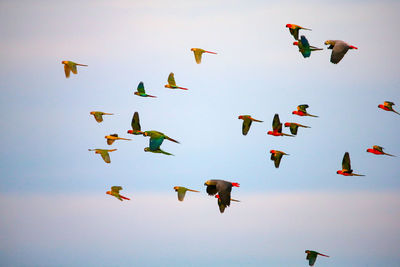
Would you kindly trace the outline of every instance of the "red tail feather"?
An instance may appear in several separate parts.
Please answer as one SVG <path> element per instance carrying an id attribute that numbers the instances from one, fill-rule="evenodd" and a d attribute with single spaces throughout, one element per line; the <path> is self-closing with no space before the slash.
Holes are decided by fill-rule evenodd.
<path id="1" fill-rule="evenodd" d="M 130 199 L 121 195 L 119 196 L 123 199 L 130 200 Z"/>
<path id="2" fill-rule="evenodd" d="M 238 183 L 232 183 L 232 186 L 236 187 L 240 187 L 240 184 Z"/>

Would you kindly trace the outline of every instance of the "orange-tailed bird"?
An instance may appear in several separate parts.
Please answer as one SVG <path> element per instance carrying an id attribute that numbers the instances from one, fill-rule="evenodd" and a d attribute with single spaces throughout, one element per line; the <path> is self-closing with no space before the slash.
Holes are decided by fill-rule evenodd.
<path id="1" fill-rule="evenodd" d="M 243 120 L 242 129 L 242 133 L 243 135 L 247 135 L 248 132 L 252 123 L 252 121 L 258 122 L 262 122 L 264 121 L 257 120 L 253 118 L 249 115 L 242 115 L 238 116 L 238 119 L 242 119 Z"/>
<path id="2" fill-rule="evenodd" d="M 71 71 L 75 74 L 77 74 L 77 66 L 89 66 L 87 65 L 81 64 L 70 61 L 62 61 L 62 64 L 64 64 L 64 69 L 66 78 L 68 78 L 70 77 L 70 73 Z"/>
<path id="3" fill-rule="evenodd" d="M 290 34 L 295 38 L 293 39 L 298 40 L 299 32 L 300 29 L 306 30 L 310 30 L 311 32 L 311 29 L 305 28 L 298 25 L 292 24 L 286 24 L 286 28 L 289 28 Z"/>
<path id="4" fill-rule="evenodd" d="M 275 168 L 279 168 L 280 162 L 283 155 L 289 155 L 284 152 L 276 150 L 270 150 L 271 156 L 271 160 L 275 161 L 274 162 Z"/>
<path id="5" fill-rule="evenodd" d="M 107 144 L 109 145 L 111 145 L 115 142 L 113 141 L 120 140 L 132 140 L 130 139 L 129 139 L 118 137 L 118 134 L 111 134 L 104 137 L 107 139 Z"/>
<path id="6" fill-rule="evenodd" d="M 106 115 L 115 115 L 112 113 L 107 113 L 99 111 L 91 111 L 90 114 L 94 116 L 95 120 L 99 123 L 101 123 L 103 121 L 103 117 L 101 116 Z"/>
<path id="7" fill-rule="evenodd" d="M 112 152 L 118 150 L 116 149 L 110 149 L 112 150 L 104 149 L 87 149 L 90 151 L 95 151 L 96 154 L 100 154 L 103 159 L 106 163 L 110 163 L 111 162 L 110 157 L 108 152 Z"/>
<path id="8" fill-rule="evenodd" d="M 183 201 L 185 197 L 186 192 L 188 191 L 195 192 L 200 192 L 195 190 L 194 190 L 186 188 L 187 187 L 177 186 L 176 186 L 172 189 L 174 189 L 176 193 L 177 191 L 178 199 L 179 201 Z"/>
<path id="9" fill-rule="evenodd" d="M 367 152 L 372 153 L 378 155 L 387 155 L 389 156 L 396 157 L 396 156 L 383 152 L 383 150 L 384 148 L 380 146 L 376 145 L 374 145 L 372 149 L 370 148 L 367 149 Z"/>
<path id="10" fill-rule="evenodd" d="M 203 49 L 199 48 L 191 48 L 191 51 L 195 52 L 194 53 L 195 59 L 197 64 L 200 64 L 201 63 L 202 55 L 203 53 L 218 54 L 215 52 L 207 51 Z"/>
<path id="11" fill-rule="evenodd" d="M 296 123 L 291 122 L 287 122 L 283 125 L 286 127 L 290 127 L 290 130 L 293 135 L 297 135 L 298 128 L 300 127 L 307 128 L 311 128 L 311 127 L 303 125 Z"/>
<path id="12" fill-rule="evenodd" d="M 348 152 L 345 152 L 342 162 L 342 170 L 338 170 L 337 173 L 338 174 L 346 176 L 364 176 L 366 175 L 357 174 L 353 173 L 353 171 L 351 168 L 350 157 Z"/>
<path id="13" fill-rule="evenodd" d="M 166 87 L 164 88 L 176 89 L 189 90 L 186 88 L 180 87 L 179 88 L 176 84 L 174 77 L 174 73 L 172 71 L 169 75 L 168 80 L 168 84 L 164 86 Z"/>
<path id="14" fill-rule="evenodd" d="M 382 104 L 378 105 L 378 108 L 380 108 L 386 111 L 391 111 L 395 113 L 400 115 L 400 113 L 398 113 L 398 112 L 394 110 L 392 106 L 395 105 L 393 102 L 388 101 L 384 101 L 384 102 L 383 106 Z"/>
<path id="15" fill-rule="evenodd" d="M 121 201 L 123 201 L 123 199 L 127 200 L 131 200 L 130 199 L 126 197 L 119 194 L 119 191 L 123 189 L 122 188 L 121 186 L 112 186 L 111 189 L 111 191 L 108 191 L 105 193 L 115 197 Z"/>
<path id="16" fill-rule="evenodd" d="M 321 253 L 315 251 L 307 250 L 304 252 L 307 253 L 306 259 L 309 260 L 309 266 L 314 266 L 315 263 L 318 255 L 326 257 L 330 257 L 327 255 L 325 255 Z"/>
<path id="17" fill-rule="evenodd" d="M 304 116 L 317 117 L 319 116 L 309 114 L 306 110 L 309 106 L 306 104 L 301 104 L 303 105 L 298 105 L 297 107 L 297 111 L 293 111 L 292 114 L 298 115 L 300 116 Z"/>
<path id="18" fill-rule="evenodd" d="M 282 123 L 280 122 L 279 115 L 275 113 L 272 124 L 273 131 L 268 131 L 267 133 L 268 135 L 279 136 L 289 136 L 294 137 L 294 135 L 293 135 L 282 133 Z"/>

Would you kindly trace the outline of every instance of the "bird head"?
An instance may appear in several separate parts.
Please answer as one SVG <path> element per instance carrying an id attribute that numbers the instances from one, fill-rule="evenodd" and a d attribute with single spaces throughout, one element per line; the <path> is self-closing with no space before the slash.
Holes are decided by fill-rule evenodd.
<path id="1" fill-rule="evenodd" d="M 237 119 L 243 119 L 243 116 L 241 115 L 237 117 L 239 118 Z"/>
<path id="2" fill-rule="evenodd" d="M 196 49 L 195 48 L 191 48 L 191 51 L 195 52 Z"/>
<path id="3" fill-rule="evenodd" d="M 128 130 L 127 133 L 129 134 L 133 134 L 133 130 Z"/>
<path id="4" fill-rule="evenodd" d="M 311 252 L 309 250 L 305 250 L 305 253 L 309 254 Z"/>
<path id="5" fill-rule="evenodd" d="M 286 24 L 287 29 L 288 28 L 291 28 L 293 26 L 290 24 Z"/>
<path id="6" fill-rule="evenodd" d="M 338 169 L 337 174 L 342 174 L 342 170 L 339 170 Z"/>
<path id="7" fill-rule="evenodd" d="M 144 150 L 145 152 L 149 152 L 150 150 L 150 148 L 149 147 L 145 147 Z"/>
<path id="8" fill-rule="evenodd" d="M 286 127 L 290 127 L 291 123 L 287 122 L 283 125 Z"/>
<path id="9" fill-rule="evenodd" d="M 138 92 L 134 92 L 135 95 L 140 95 L 140 93 Z"/>
<path id="10" fill-rule="evenodd" d="M 293 42 L 293 46 L 294 45 L 298 46 L 298 41 L 294 41 L 296 42 Z"/>
<path id="11" fill-rule="evenodd" d="M 273 154 L 277 151 L 274 150 L 270 150 L 270 153 Z"/>
<path id="12" fill-rule="evenodd" d="M 335 41 L 334 43 L 332 40 L 328 40 L 323 43 L 326 45 L 335 45 Z"/>
<path id="13" fill-rule="evenodd" d="M 90 113 L 91 115 L 95 115 L 95 111 L 91 111 Z"/>
<path id="14" fill-rule="evenodd" d="M 268 131 L 267 134 L 269 135 L 273 135 L 273 131 Z"/>
<path id="15" fill-rule="evenodd" d="M 105 193 L 111 195 L 111 191 L 108 191 Z"/>
<path id="16" fill-rule="evenodd" d="M 177 190 L 181 187 L 178 186 L 174 186 L 173 190 L 174 189 L 175 191 L 179 191 Z"/>
<path id="17" fill-rule="evenodd" d="M 62 61 L 62 64 L 68 64 L 68 61 Z"/>
<path id="18" fill-rule="evenodd" d="M 297 114 L 297 111 L 293 111 L 292 114 Z"/>

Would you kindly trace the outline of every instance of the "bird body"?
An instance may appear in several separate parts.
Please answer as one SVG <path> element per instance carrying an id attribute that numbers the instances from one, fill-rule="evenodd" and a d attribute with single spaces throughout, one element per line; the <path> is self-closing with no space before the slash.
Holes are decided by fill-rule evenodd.
<path id="1" fill-rule="evenodd" d="M 264 121 L 257 120 L 253 118 L 249 115 L 242 115 L 238 116 L 238 119 L 242 119 L 243 120 L 242 129 L 242 133 L 243 135 L 247 135 L 248 132 L 252 123 L 252 121 L 258 122 L 262 122 Z"/>
<path id="2" fill-rule="evenodd" d="M 315 251 L 307 250 L 304 252 L 307 254 L 306 258 L 309 262 L 309 266 L 314 266 L 315 263 L 318 255 L 324 256 L 325 257 L 329 257 L 329 256 Z"/>
<path id="3" fill-rule="evenodd" d="M 376 145 L 375 144 L 371 150 L 371 148 L 367 149 L 367 152 L 372 153 L 376 155 L 386 155 L 394 157 L 396 156 L 383 152 L 383 147 Z"/>
<path id="4" fill-rule="evenodd" d="M 279 136 L 289 136 L 294 137 L 294 135 L 293 135 L 282 133 L 282 123 L 280 122 L 279 115 L 275 113 L 272 124 L 273 131 L 268 131 L 267 133 L 268 135 Z"/>
<path id="5" fill-rule="evenodd" d="M 286 127 L 289 127 L 290 130 L 293 135 L 297 135 L 298 128 L 300 127 L 307 128 L 311 128 L 311 127 L 303 125 L 296 123 L 291 122 L 287 122 L 283 125 Z"/>
<path id="6" fill-rule="evenodd" d="M 310 114 L 305 110 L 309 107 L 307 104 L 302 104 L 297 107 L 297 110 L 292 112 L 292 114 L 300 116 L 307 116 L 314 117 L 318 117 L 318 116 Z"/>
<path id="7" fill-rule="evenodd" d="M 106 115 L 115 115 L 112 113 L 107 113 L 99 111 L 91 111 L 90 114 L 94 116 L 95 120 L 99 123 L 101 123 L 103 121 L 103 117 L 101 116 Z"/>
<path id="8" fill-rule="evenodd" d="M 298 40 L 299 30 L 301 29 L 306 30 L 310 30 L 311 32 L 311 29 L 305 28 L 298 25 L 292 24 L 286 24 L 286 28 L 289 28 L 290 34 L 295 38 L 293 39 Z"/>
<path id="9" fill-rule="evenodd" d="M 71 71 L 75 74 L 77 74 L 77 66 L 89 66 L 87 65 L 81 64 L 70 61 L 62 61 L 62 64 L 64 64 L 64 70 L 66 78 L 68 78 L 70 77 L 70 73 Z"/>
<path id="10" fill-rule="evenodd" d="M 183 201 L 186 193 L 187 191 L 196 192 L 200 192 L 195 190 L 194 190 L 186 188 L 186 187 L 179 186 L 175 186 L 174 189 L 176 193 L 177 191 L 178 199 L 179 201 Z"/>
<path id="11" fill-rule="evenodd" d="M 135 91 L 134 94 L 142 97 L 151 97 L 156 98 L 156 96 L 146 94 L 144 87 L 144 83 L 142 82 L 141 81 L 138 85 L 136 93 Z"/>
<path id="12" fill-rule="evenodd" d="M 203 53 L 218 54 L 215 52 L 207 51 L 203 49 L 199 48 L 191 48 L 191 51 L 195 52 L 194 53 L 195 59 L 197 64 L 200 64 L 201 63 L 202 55 Z"/>
<path id="13" fill-rule="evenodd" d="M 279 168 L 280 163 L 281 159 L 283 156 L 284 155 L 289 155 L 282 151 L 274 150 L 270 150 L 271 156 L 271 160 L 275 161 L 274 162 L 275 168 Z"/>
<path id="14" fill-rule="evenodd" d="M 206 191 L 210 196 L 218 193 L 219 194 L 218 203 L 220 210 L 221 213 L 223 213 L 226 207 L 230 205 L 231 197 L 231 193 L 232 187 L 240 187 L 239 183 L 234 183 L 222 180 L 218 180 L 214 179 L 215 180 L 210 180 L 206 181 L 204 185 L 207 186 Z M 223 205 L 223 208 L 221 208 L 221 205 Z"/>
<path id="15" fill-rule="evenodd" d="M 111 134 L 104 137 L 107 139 L 107 144 L 109 145 L 111 145 L 115 142 L 113 141 L 120 140 L 132 140 L 130 139 L 129 139 L 118 137 L 118 134 Z"/>
<path id="16" fill-rule="evenodd" d="M 122 188 L 121 186 L 112 186 L 111 189 L 111 191 L 108 191 L 105 193 L 115 197 L 121 201 L 123 201 L 123 199 L 127 200 L 131 200 L 130 199 L 126 197 L 119 194 L 119 191 L 123 189 Z"/>
<path id="17" fill-rule="evenodd" d="M 111 163 L 110 157 L 108 152 L 112 152 L 118 150 L 116 149 L 110 149 L 112 150 L 104 149 L 87 149 L 90 151 L 95 151 L 96 154 L 100 154 L 103 159 L 106 163 Z"/>
<path id="18" fill-rule="evenodd" d="M 302 57 L 306 58 L 310 57 L 312 51 L 324 50 L 322 48 L 318 48 L 313 46 L 310 46 L 308 41 L 304 35 L 302 35 L 300 40 L 298 41 L 293 42 L 293 46 L 294 45 L 298 46 L 299 50 L 299 52 L 304 56 Z"/>
<path id="19" fill-rule="evenodd" d="M 349 153 L 347 152 L 345 152 L 342 162 L 342 170 L 338 170 L 337 173 L 338 174 L 346 176 L 364 176 L 366 175 L 357 174 L 353 173 L 353 170 L 351 169 L 351 165 Z"/>
<path id="20" fill-rule="evenodd" d="M 166 87 L 164 88 L 177 89 L 187 90 L 189 89 L 177 86 L 174 78 L 174 73 L 171 72 L 169 75 L 168 80 L 168 84 L 164 86 Z"/>
<path id="21" fill-rule="evenodd" d="M 350 45 L 347 43 L 341 40 L 327 40 L 326 42 L 325 40 L 325 45 L 329 45 L 328 49 L 332 49 L 332 51 L 330 61 L 331 63 L 336 64 L 340 62 L 345 55 L 349 49 L 358 49 L 357 47 Z"/>

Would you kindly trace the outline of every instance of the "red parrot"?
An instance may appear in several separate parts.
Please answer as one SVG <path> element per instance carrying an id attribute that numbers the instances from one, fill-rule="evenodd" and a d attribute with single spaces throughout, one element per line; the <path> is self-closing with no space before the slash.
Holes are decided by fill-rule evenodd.
<path id="1" fill-rule="evenodd" d="M 292 114 L 302 116 L 306 116 L 317 117 L 319 116 L 309 114 L 306 110 L 309 106 L 307 104 L 303 104 L 298 106 L 297 107 L 297 111 L 293 111 Z"/>
<path id="2" fill-rule="evenodd" d="M 375 144 L 371 150 L 371 148 L 367 149 L 367 152 L 372 153 L 378 155 L 386 155 L 394 157 L 396 156 L 383 152 L 383 147 L 376 145 Z"/>
<path id="3" fill-rule="evenodd" d="M 380 108 L 386 111 L 391 111 L 395 113 L 400 115 L 400 113 L 398 113 L 398 112 L 394 110 L 392 106 L 395 105 L 393 102 L 389 101 L 384 101 L 384 102 L 383 106 L 382 104 L 378 105 L 378 108 Z"/>

